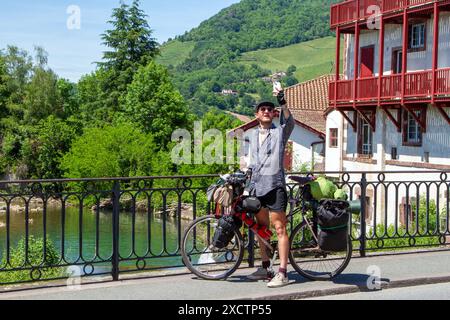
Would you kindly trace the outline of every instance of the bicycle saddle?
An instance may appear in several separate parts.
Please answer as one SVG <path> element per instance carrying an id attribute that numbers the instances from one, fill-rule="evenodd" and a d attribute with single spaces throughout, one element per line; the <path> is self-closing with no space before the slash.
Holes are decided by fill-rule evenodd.
<path id="1" fill-rule="evenodd" d="M 291 176 L 288 178 L 296 182 L 302 186 L 305 185 L 310 182 L 316 180 L 316 178 L 311 176 L 306 177 L 300 176 Z"/>

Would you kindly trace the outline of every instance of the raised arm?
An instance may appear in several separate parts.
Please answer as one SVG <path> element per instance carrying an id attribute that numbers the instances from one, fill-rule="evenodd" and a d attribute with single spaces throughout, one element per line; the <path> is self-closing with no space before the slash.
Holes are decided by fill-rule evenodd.
<path id="1" fill-rule="evenodd" d="M 280 90 L 277 95 L 277 99 L 281 107 L 280 122 L 280 124 L 283 130 L 283 143 L 286 144 L 294 128 L 295 124 L 293 117 L 290 111 L 287 106 L 287 101 L 286 103 L 284 91 Z"/>

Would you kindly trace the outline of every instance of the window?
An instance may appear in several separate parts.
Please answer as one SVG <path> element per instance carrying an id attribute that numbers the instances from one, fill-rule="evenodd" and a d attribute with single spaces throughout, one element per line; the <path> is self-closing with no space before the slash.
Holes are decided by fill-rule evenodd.
<path id="1" fill-rule="evenodd" d="M 373 154 L 373 131 L 371 125 L 363 118 L 359 116 L 358 127 L 358 152 L 360 156 L 371 157 Z M 374 117 L 374 114 L 371 112 L 364 113 L 370 118 Z"/>
<path id="2" fill-rule="evenodd" d="M 403 144 L 410 146 L 422 146 L 422 129 L 419 124 L 414 117 L 410 112 L 404 112 L 403 123 L 404 121 L 403 128 Z M 414 114 L 420 119 L 424 120 L 425 111 L 417 109 L 419 110 L 413 110 Z"/>
<path id="3" fill-rule="evenodd" d="M 426 24 L 424 23 L 420 23 L 418 24 L 413 24 L 409 26 L 409 42 L 408 47 L 409 49 L 418 50 L 425 50 L 426 42 Z"/>
<path id="4" fill-rule="evenodd" d="M 330 141 L 329 139 L 330 148 L 337 148 L 338 146 L 338 129 L 336 128 L 331 128 L 329 132 Z"/>
<path id="5" fill-rule="evenodd" d="M 398 74 L 402 73 L 402 56 L 403 58 L 402 51 L 403 53 L 402 49 L 393 49 L 392 53 L 392 73 L 394 74 Z"/>

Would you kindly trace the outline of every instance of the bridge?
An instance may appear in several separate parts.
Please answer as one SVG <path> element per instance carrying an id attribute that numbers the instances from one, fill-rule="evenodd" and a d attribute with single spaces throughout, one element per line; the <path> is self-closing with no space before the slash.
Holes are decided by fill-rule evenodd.
<path id="1" fill-rule="evenodd" d="M 291 270 L 290 275 L 293 284 L 285 288 L 267 291 L 264 283 L 249 283 L 244 276 L 258 263 L 254 240 L 249 238 L 245 263 L 239 271 L 225 282 L 201 282 L 187 272 L 180 258 L 180 244 L 185 225 L 194 219 L 212 212 L 212 206 L 206 199 L 206 188 L 217 180 L 217 175 L 191 176 L 5 181 L 0 181 L 0 281 L 1 299 L 13 297 L 33 298 L 45 293 L 46 297 L 63 298 L 93 297 L 103 292 L 102 297 L 133 297 L 145 299 L 276 298 L 298 298 L 365 289 L 372 272 L 380 271 L 381 277 L 387 279 L 382 286 L 400 286 L 447 280 L 450 255 L 447 251 L 450 240 L 450 180 L 447 172 L 431 171 L 399 171 L 395 172 L 320 172 L 299 174 L 327 175 L 349 194 L 350 200 L 361 199 L 361 214 L 351 221 L 354 256 L 348 269 L 333 282 L 319 283 L 307 281 Z M 71 284 L 83 283 L 77 290 L 67 289 L 68 277 Z M 290 182 L 288 186 L 291 196 L 298 186 Z M 21 290 L 30 287 L 46 287 L 36 290 Z M 425 253 L 401 254 L 399 253 L 425 251 Z"/>
<path id="2" fill-rule="evenodd" d="M 256 282 L 247 280 L 245 276 L 254 269 L 242 268 L 225 281 L 211 281 L 201 280 L 188 273 L 172 274 L 146 274 L 127 276 L 117 282 L 104 279 L 83 280 L 80 286 L 68 287 L 66 282 L 47 283 L 45 288 L 37 288 L 33 286 L 22 286 L 18 287 L 10 286 L 0 288 L 0 300 L 62 300 L 197 300 L 283 300 L 296 299 L 341 297 L 346 294 L 360 292 L 362 298 L 370 299 L 370 294 L 375 291 L 387 293 L 398 288 L 408 288 L 412 290 L 417 287 L 425 285 L 450 284 L 450 251 L 436 251 L 429 252 L 389 255 L 374 255 L 364 258 L 354 258 L 344 273 L 331 282 L 313 282 L 302 277 L 289 268 L 290 285 L 276 289 L 269 289 L 263 281 Z"/>

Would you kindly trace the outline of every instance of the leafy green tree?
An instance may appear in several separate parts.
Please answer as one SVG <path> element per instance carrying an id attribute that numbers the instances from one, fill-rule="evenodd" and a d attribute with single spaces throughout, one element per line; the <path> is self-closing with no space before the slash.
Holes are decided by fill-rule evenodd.
<path id="1" fill-rule="evenodd" d="M 54 114 L 62 118 L 63 114 L 62 106 L 58 104 L 60 102 L 57 85 L 58 80 L 56 74 L 50 70 L 45 70 L 41 67 L 37 67 L 30 82 L 25 91 L 24 110 L 25 108 L 24 117 L 25 123 L 33 125 L 53 114 Z"/>
<path id="2" fill-rule="evenodd" d="M 24 111 L 23 104 L 26 94 L 24 93 L 32 75 L 33 67 L 32 59 L 26 51 L 14 46 L 8 46 L 3 54 L 4 66 L 7 75 L 2 78 L 5 82 L 3 91 L 6 93 L 6 111 L 4 109 L 5 117 L 0 119 L 2 127 L 6 129 L 16 127 L 18 122 L 22 121 Z"/>
<path id="3" fill-rule="evenodd" d="M 98 69 L 90 74 L 83 76 L 79 81 L 77 86 L 79 103 L 79 115 L 85 124 L 91 124 L 93 125 L 105 122 L 111 123 L 114 118 L 114 109 L 111 107 L 114 103 L 114 99 L 119 98 L 116 96 L 111 96 L 111 94 L 106 87 L 108 80 L 108 72 L 102 69 Z"/>
<path id="4" fill-rule="evenodd" d="M 298 79 L 294 76 L 289 76 L 285 78 L 284 77 L 283 81 L 282 81 L 285 87 L 294 86 L 292 85 L 298 84 Z"/>
<path id="5" fill-rule="evenodd" d="M 180 93 L 176 90 L 170 80 L 167 70 L 163 66 L 159 65 L 152 61 L 146 67 L 141 67 L 135 75 L 133 81 L 128 88 L 128 92 L 126 97 L 125 110 L 122 117 L 134 123 L 145 132 L 150 133 L 154 136 L 155 140 L 159 146 L 163 147 L 169 142 L 173 131 L 178 128 L 186 128 L 189 123 L 188 111 L 185 106 L 184 100 Z"/>
<path id="6" fill-rule="evenodd" d="M 107 177 L 122 177 L 145 176 L 153 174 L 169 174 L 171 169 L 170 157 L 167 153 L 159 152 L 154 137 L 150 134 L 141 133 L 133 124 L 124 123 L 120 123 L 115 125 L 106 125 L 100 128 L 87 128 L 82 136 L 81 136 L 74 141 L 70 150 L 63 158 L 59 169 L 63 170 L 65 177 L 70 178 Z"/>
<path id="7" fill-rule="evenodd" d="M 65 79 L 58 79 L 56 85 L 57 89 L 57 93 L 59 100 L 59 108 L 62 112 L 65 118 L 76 115 L 77 117 L 79 114 L 79 99 L 77 89 L 77 85 Z"/>
<path id="8" fill-rule="evenodd" d="M 7 114 L 7 100 L 8 94 L 7 83 L 7 79 L 6 64 L 1 54 L 0 56 L 0 119 L 6 116 Z M 0 130 L 1 128 L 1 123 L 0 125 Z"/>
<path id="9" fill-rule="evenodd" d="M 294 65 L 290 65 L 287 70 L 287 74 L 288 76 L 292 76 L 297 70 L 297 67 Z"/>
<path id="10" fill-rule="evenodd" d="M 182 165 L 178 168 L 178 172 L 185 175 L 208 174 L 215 174 L 228 172 L 230 169 L 230 165 L 228 165 L 225 157 L 226 155 L 226 147 L 225 143 L 227 134 L 229 130 L 237 127 L 242 124 L 242 122 L 229 114 L 224 113 L 217 109 L 210 109 L 202 118 L 202 126 L 203 132 L 212 129 L 217 130 L 222 133 L 222 138 L 224 142 L 223 149 L 223 163 L 211 164 L 186 164 Z M 203 152 L 213 142 L 202 140 L 202 148 Z"/>
<path id="11" fill-rule="evenodd" d="M 23 157 L 27 165 L 29 176 L 33 178 L 47 179 L 62 178 L 62 173 L 59 167 L 62 158 L 70 149 L 71 143 L 77 134 L 76 129 L 72 127 L 64 121 L 52 115 L 46 119 L 41 121 L 35 128 L 35 134 L 26 141 L 22 148 Z"/>

